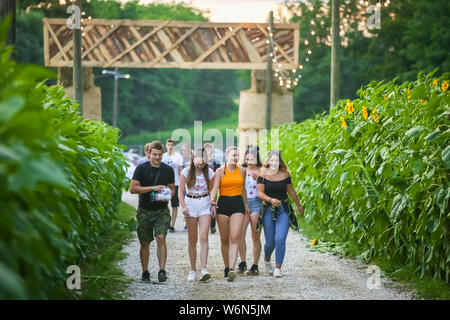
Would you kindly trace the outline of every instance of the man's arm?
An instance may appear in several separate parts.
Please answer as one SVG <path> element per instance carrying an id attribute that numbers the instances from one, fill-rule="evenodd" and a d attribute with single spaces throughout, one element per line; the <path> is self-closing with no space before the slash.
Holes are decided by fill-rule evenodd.
<path id="1" fill-rule="evenodd" d="M 144 187 L 140 186 L 140 181 L 136 180 L 131 180 L 130 187 L 130 193 L 133 194 L 140 194 L 147 193 L 153 190 L 156 190 L 154 186 L 150 186 Z"/>

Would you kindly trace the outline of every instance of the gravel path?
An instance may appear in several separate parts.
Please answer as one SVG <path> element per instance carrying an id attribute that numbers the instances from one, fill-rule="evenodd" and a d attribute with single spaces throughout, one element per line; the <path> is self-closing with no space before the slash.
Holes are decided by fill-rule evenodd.
<path id="1" fill-rule="evenodd" d="M 384 299 L 388 300 L 397 299 L 414 299 L 414 294 L 407 290 L 403 286 L 384 277 L 381 278 L 381 285 L 379 289 L 369 289 L 367 285 L 369 275 L 367 271 L 368 265 L 356 260 L 342 258 L 331 253 L 325 253 L 313 252 L 308 249 L 309 241 L 300 234 L 290 230 L 287 239 L 285 260 L 282 268 L 283 278 L 275 278 L 264 273 L 263 258 L 259 263 L 260 275 L 256 276 L 238 275 L 234 282 L 229 283 L 223 276 L 223 263 L 220 251 L 220 240 L 218 232 L 209 236 L 209 246 L 208 269 L 212 276 L 207 282 L 190 282 L 186 280 L 190 269 L 187 248 L 187 232 L 183 230 L 184 226 L 184 218 L 179 211 L 175 227 L 176 233 L 168 233 L 167 238 L 168 254 L 166 270 L 168 278 L 167 282 L 161 284 L 157 282 L 144 283 L 140 281 L 142 271 L 139 258 L 139 242 L 135 233 L 131 242 L 121 249 L 129 255 L 119 263 L 126 275 L 137 280 L 131 284 L 126 292 L 129 298 L 142 300 L 146 299 L 157 300 L 187 299 L 191 300 L 214 299 L 224 300 L 235 299 L 244 300 L 248 299 L 293 300 L 308 299 L 312 300 L 333 299 L 357 299 L 370 300 Z M 157 281 L 157 273 L 159 269 L 156 254 L 156 242 L 152 241 L 150 248 L 150 265 L 149 269 L 152 281 Z M 251 249 L 252 244 L 249 226 L 246 237 L 247 241 L 247 266 L 252 264 Z M 124 193 L 122 197 L 124 201 L 136 207 L 138 196 Z M 261 238 L 264 245 L 264 234 Z M 200 266 L 198 260 L 198 271 Z"/>

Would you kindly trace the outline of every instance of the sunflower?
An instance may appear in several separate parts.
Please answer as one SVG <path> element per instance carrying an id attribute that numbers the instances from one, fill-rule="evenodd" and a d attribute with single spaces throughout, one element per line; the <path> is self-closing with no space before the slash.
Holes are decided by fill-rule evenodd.
<path id="1" fill-rule="evenodd" d="M 426 102 L 426 100 L 420 99 L 420 102 L 423 106 Z"/>
<path id="2" fill-rule="evenodd" d="M 442 85 L 442 90 L 445 91 L 448 89 L 449 85 L 448 81 L 445 81 Z"/>
<path id="3" fill-rule="evenodd" d="M 350 115 L 352 113 L 354 112 L 354 105 L 355 104 L 351 103 L 346 106 L 348 108 L 346 109 Z"/>
<path id="4" fill-rule="evenodd" d="M 436 79 L 433 80 L 433 85 L 438 86 L 438 80 Z"/>
<path id="5" fill-rule="evenodd" d="M 373 114 L 373 115 L 374 122 L 375 120 L 378 124 L 379 120 L 379 114 Z"/>
<path id="6" fill-rule="evenodd" d="M 411 91 L 409 87 L 407 91 L 408 93 L 409 96 L 411 93 Z"/>
<path id="7" fill-rule="evenodd" d="M 311 245 L 314 246 L 318 244 L 318 240 L 315 238 L 314 238 Z"/>
<path id="8" fill-rule="evenodd" d="M 344 118 L 345 117 L 340 116 L 341 124 L 343 128 L 346 128 L 347 126 L 347 124 Z"/>
<path id="9" fill-rule="evenodd" d="M 368 116 L 368 112 L 366 107 L 364 106 L 363 105 L 362 110 L 364 119 L 367 120 Z"/>

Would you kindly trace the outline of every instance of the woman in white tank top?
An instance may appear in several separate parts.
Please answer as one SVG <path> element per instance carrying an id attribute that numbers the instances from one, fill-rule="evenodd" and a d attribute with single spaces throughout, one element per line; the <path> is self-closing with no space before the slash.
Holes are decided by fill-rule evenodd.
<path id="1" fill-rule="evenodd" d="M 247 273 L 249 275 L 258 275 L 259 271 L 258 264 L 261 253 L 261 249 L 260 232 L 255 231 L 259 215 L 261 211 L 262 200 L 258 198 L 257 187 L 257 179 L 260 174 L 260 169 L 262 166 L 259 155 L 259 148 L 249 145 L 245 153 L 244 165 L 242 166 L 246 168 L 246 179 L 245 183 L 246 187 L 250 215 L 246 215 L 244 222 L 240 240 L 239 243 L 239 253 L 241 260 L 237 272 L 241 274 L 247 269 L 246 258 L 246 239 L 245 241 L 248 226 L 251 221 L 253 264 Z"/>
<path id="2" fill-rule="evenodd" d="M 207 281 L 211 276 L 206 267 L 209 247 L 208 240 L 209 227 L 214 213 L 211 208 L 209 193 L 212 188 L 214 181 L 214 172 L 209 167 L 206 162 L 206 153 L 204 148 L 197 148 L 194 153 L 190 165 L 181 171 L 178 195 L 179 201 L 181 205 L 183 214 L 185 216 L 188 233 L 188 250 L 191 266 L 191 270 L 188 277 L 188 281 L 195 281 L 197 276 L 196 267 L 198 234 L 200 234 L 200 256 L 201 268 L 200 281 Z"/>

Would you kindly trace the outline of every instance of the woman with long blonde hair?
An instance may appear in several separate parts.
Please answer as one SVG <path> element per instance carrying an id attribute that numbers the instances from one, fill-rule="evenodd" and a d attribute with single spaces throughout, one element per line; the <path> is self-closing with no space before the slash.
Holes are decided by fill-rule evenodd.
<path id="1" fill-rule="evenodd" d="M 180 183 L 178 193 L 179 201 L 181 205 L 184 217 L 185 215 L 188 234 L 188 251 L 190 259 L 191 269 L 188 277 L 188 281 L 195 281 L 197 276 L 196 259 L 197 261 L 197 248 L 198 234 L 200 234 L 200 258 L 201 266 L 200 281 L 207 281 L 211 276 L 206 267 L 209 248 L 208 236 L 211 219 L 215 214 L 211 209 L 209 193 L 214 183 L 215 172 L 207 166 L 207 156 L 204 148 L 199 148 L 194 151 L 190 166 L 183 169 L 180 176 Z"/>
<path id="2" fill-rule="evenodd" d="M 220 235 L 222 256 L 225 266 L 224 274 L 228 281 L 232 282 L 236 276 L 235 268 L 238 252 L 238 246 L 244 221 L 244 215 L 248 213 L 248 207 L 247 196 L 245 186 L 245 169 L 238 165 L 239 156 L 238 147 L 231 146 L 226 149 L 226 160 L 224 165 L 216 170 L 215 181 L 213 189 L 210 194 L 211 202 L 213 209 L 218 213 L 216 217 Z M 221 192 L 218 202 L 216 202 L 217 192 Z"/>

